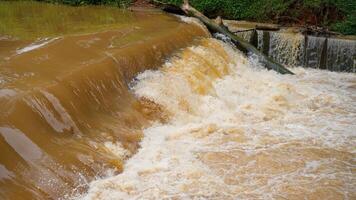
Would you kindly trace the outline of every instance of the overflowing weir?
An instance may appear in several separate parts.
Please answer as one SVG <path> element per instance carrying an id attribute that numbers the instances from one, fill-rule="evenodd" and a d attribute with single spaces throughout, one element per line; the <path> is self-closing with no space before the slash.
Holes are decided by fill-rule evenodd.
<path id="1" fill-rule="evenodd" d="M 355 153 L 356 85 L 356 77 L 354 73 L 339 73 L 303 68 L 294 68 L 295 75 L 281 75 L 271 71 L 267 71 L 252 58 L 247 58 L 223 42 L 208 37 L 183 51 L 157 71 L 148 70 L 137 77 L 131 88 L 138 98 L 146 99 L 160 106 L 165 120 L 144 129 L 141 146 L 136 154 L 127 161 L 121 174 L 92 182 L 88 193 L 78 199 L 88 200 L 133 199 L 310 199 L 352 199 L 356 197 L 355 189 Z M 112 152 L 121 153 L 121 149 L 112 149 Z"/>
<path id="2" fill-rule="evenodd" d="M 181 22 L 178 18 L 161 13 L 148 11 L 132 12 L 96 7 L 76 8 L 26 2 L 19 3 L 1 2 L 2 6 L 14 12 L 1 13 L 4 25 L 8 25 L 6 19 L 11 16 L 13 22 L 1 32 L 4 36 L 0 39 L 0 111 L 0 199 L 54 199 L 73 193 L 73 188 L 84 190 L 90 180 L 105 175 L 110 168 L 118 172 L 122 170 L 122 162 L 125 156 L 135 152 L 142 135 L 141 130 L 149 118 L 142 109 L 146 107 L 132 97 L 127 84 L 140 72 L 160 66 L 168 56 L 180 48 L 191 45 L 196 37 L 208 35 L 200 27 Z M 118 143 L 128 152 L 120 158 L 109 153 L 105 144 Z M 16 32 L 8 32 L 18 27 L 27 27 L 21 23 L 23 19 L 12 16 L 18 16 L 28 12 L 33 24 L 27 29 Z M 42 12 L 55 12 L 46 17 L 50 24 L 37 24 Z M 83 30 L 67 30 L 74 27 L 64 25 L 61 18 L 66 18 L 65 23 L 79 24 Z M 81 19 L 77 14 L 83 12 L 89 19 Z M 51 35 L 45 39 L 42 34 Z M 113 17 L 120 21 L 114 21 Z"/>
<path id="3" fill-rule="evenodd" d="M 267 31 L 257 30 L 256 32 L 252 31 L 240 32 L 236 33 L 247 41 L 251 42 L 256 47 L 267 55 L 279 62 L 291 67 L 296 66 L 342 72 L 356 72 L 356 39 L 338 38 L 331 38 L 311 36 L 303 35 L 299 33 L 293 33 L 290 31 Z M 236 27 L 236 24 L 232 24 L 230 28 L 234 31 L 241 31 L 245 28 Z"/>
<path id="4" fill-rule="evenodd" d="M 337 66 L 341 69 L 355 69 L 349 63 L 351 52 L 342 49 L 351 43 L 344 44 L 328 39 L 327 44 L 341 47 L 316 50 L 324 52 L 325 58 L 314 60 L 303 54 L 300 45 L 305 39 L 299 36 L 291 38 L 269 32 L 268 45 L 262 41 L 267 35 L 261 31 L 257 36 L 257 46 L 277 60 L 294 68 L 295 75 L 282 75 L 264 69 L 253 57 L 247 57 L 227 44 L 212 38 L 206 30 L 188 18 L 180 18 L 155 11 L 126 11 L 102 7 L 71 7 L 30 2 L 0 2 L 0 71 L 0 199 L 83 199 L 87 200 L 118 199 L 355 199 L 355 167 L 356 75 L 352 73 L 339 73 L 302 67 L 306 58 L 309 67 Z M 314 38 L 308 41 L 308 55 L 316 54 L 311 47 L 326 43 L 324 39 Z M 336 55 L 337 59 L 331 59 L 331 55 Z M 20 13 L 27 13 L 26 18 Z"/>

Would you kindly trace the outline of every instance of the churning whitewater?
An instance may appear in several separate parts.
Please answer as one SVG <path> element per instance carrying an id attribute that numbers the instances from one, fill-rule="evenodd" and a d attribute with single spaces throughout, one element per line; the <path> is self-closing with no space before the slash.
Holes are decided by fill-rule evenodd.
<path id="1" fill-rule="evenodd" d="M 210 38 L 201 40 L 194 46 L 184 49 L 157 71 L 148 70 L 137 76 L 131 87 L 132 91 L 140 99 L 153 102 L 159 106 L 163 120 L 153 122 L 151 127 L 146 127 L 139 151 L 126 161 L 123 172 L 115 176 L 94 181 L 90 185 L 89 191 L 81 198 L 86 200 L 113 199 L 351 199 L 356 199 L 355 153 L 356 119 L 356 75 L 300 68 L 292 68 L 296 75 L 282 75 L 264 69 L 252 58 L 248 58 L 223 42 Z M 115 155 L 123 155 L 122 148 L 111 143 L 111 149 Z"/>

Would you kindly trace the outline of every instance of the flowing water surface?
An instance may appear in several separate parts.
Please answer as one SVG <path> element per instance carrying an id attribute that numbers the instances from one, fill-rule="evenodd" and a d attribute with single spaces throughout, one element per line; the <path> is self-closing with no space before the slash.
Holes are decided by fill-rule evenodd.
<path id="1" fill-rule="evenodd" d="M 199 27 L 182 22 L 176 17 L 167 15 L 157 11 L 126 11 L 118 9 L 102 7 L 72 7 L 31 2 L 0 2 L 0 176 L 0 199 L 57 199 L 85 191 L 89 182 L 95 178 L 106 176 L 110 172 L 116 173 L 122 171 L 122 163 L 126 156 L 135 152 L 142 135 L 141 129 L 152 117 L 145 109 L 144 102 L 137 101 L 129 91 L 127 86 L 137 73 L 147 69 L 159 67 L 166 57 L 178 49 L 193 43 L 195 37 L 208 35 L 205 31 Z M 126 150 L 126 154 L 119 157 L 108 151 L 107 143 L 114 143 Z"/>
<path id="2" fill-rule="evenodd" d="M 341 72 L 356 72 L 356 36 L 317 37 L 316 36 L 304 35 L 292 28 L 283 28 L 279 31 L 264 31 L 260 30 L 254 31 L 250 30 L 254 28 L 254 24 L 247 24 L 247 22 L 241 21 L 235 21 L 227 20 L 225 22 L 231 31 L 238 31 L 236 34 L 252 44 L 258 49 L 278 62 L 291 67 L 297 66 L 301 66 L 309 68 L 324 69 Z"/>
<path id="3" fill-rule="evenodd" d="M 139 151 L 125 163 L 123 173 L 113 177 L 92 182 L 88 193 L 82 199 L 352 199 L 356 198 L 355 187 L 356 179 L 355 172 L 356 74 L 336 73 L 312 69 L 294 68 L 295 75 L 280 75 L 272 71 L 266 71 L 252 59 L 248 59 L 222 42 L 214 39 L 203 39 L 197 45 L 184 49 L 177 57 L 173 58 L 157 71 L 149 70 L 139 75 L 131 88 L 138 98 L 145 99 L 159 105 L 166 122 L 157 122 L 145 130 Z M 113 147 L 111 152 L 122 155 L 121 150 Z"/>
<path id="4" fill-rule="evenodd" d="M 102 7 L 72 7 L 34 3 L 1 3 L 0 34 L 0 199 L 212 199 L 356 199 L 356 131 L 356 75 L 351 73 L 340 73 L 297 67 L 298 63 L 293 64 L 296 75 L 282 75 L 263 69 L 253 57 L 249 58 L 226 44 L 213 38 L 200 26 L 185 18 L 181 19 L 155 11 L 126 11 Z M 23 15 L 28 11 L 32 15 Z M 286 51 L 282 48 L 275 51 Z"/>

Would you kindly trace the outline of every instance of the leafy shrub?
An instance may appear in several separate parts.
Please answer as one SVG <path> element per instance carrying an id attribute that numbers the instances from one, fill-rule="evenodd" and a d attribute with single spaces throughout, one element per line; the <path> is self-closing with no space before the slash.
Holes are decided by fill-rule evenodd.
<path id="1" fill-rule="evenodd" d="M 221 16 L 228 19 L 251 20 L 259 21 L 280 22 L 280 19 L 284 18 L 295 23 L 301 23 L 329 27 L 333 30 L 338 31 L 344 34 L 356 34 L 356 0 L 190 0 L 190 3 L 209 17 Z M 81 5 L 94 4 L 96 5 L 103 4 L 124 7 L 126 7 L 134 0 L 37 0 L 55 3 L 61 3 L 73 5 Z M 178 5 L 182 4 L 182 0 L 161 0 L 162 2 L 166 2 Z"/>
<path id="2" fill-rule="evenodd" d="M 277 22 L 284 17 L 285 18 L 296 22 L 315 25 L 329 27 L 333 30 L 338 31 L 344 34 L 356 34 L 356 0 L 237 0 L 190 0 L 190 3 L 209 17 L 215 17 L 218 15 L 228 19 L 250 20 L 261 21 L 272 21 Z M 182 0 L 162 0 L 162 1 L 178 5 L 182 3 Z M 309 18 L 311 19 L 316 18 L 313 22 L 304 21 Z"/>

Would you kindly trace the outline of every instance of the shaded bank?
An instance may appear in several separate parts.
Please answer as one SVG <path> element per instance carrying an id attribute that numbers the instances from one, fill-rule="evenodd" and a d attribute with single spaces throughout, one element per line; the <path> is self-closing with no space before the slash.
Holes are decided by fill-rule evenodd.
<path id="1" fill-rule="evenodd" d="M 132 0 L 36 0 L 39 1 L 51 3 L 55 3 L 66 4 L 74 6 L 89 5 L 106 5 L 123 7 L 127 7 L 134 1 Z"/>
<path id="2" fill-rule="evenodd" d="M 356 34 L 356 15 L 354 11 L 356 8 L 356 3 L 352 0 L 338 0 L 334 1 L 324 0 L 295 0 L 291 1 L 273 0 L 242 1 L 228 0 L 209 0 L 205 1 L 197 0 L 191 0 L 192 5 L 209 17 L 221 16 L 227 19 L 256 21 L 261 22 L 271 22 L 289 26 L 320 27 L 323 29 L 335 31 L 348 35 L 352 35 Z M 95 4 L 93 5 L 107 5 L 123 7 L 136 6 L 146 6 L 151 7 L 152 0 L 38 0 L 43 2 L 67 4 L 75 6 Z M 180 5 L 183 0 L 162 0 L 159 2 L 165 2 Z"/>
<path id="3" fill-rule="evenodd" d="M 354 11 L 356 10 L 356 2 L 353 0 L 338 0 L 334 1 L 322 0 L 295 0 L 291 1 L 275 0 L 257 0 L 253 1 L 245 0 L 240 1 L 230 0 L 209 0 L 205 1 L 195 0 L 191 0 L 190 4 L 206 15 L 212 18 L 219 16 L 227 19 L 244 20 L 250 20 L 264 22 L 272 22 L 285 25 L 308 26 L 318 26 L 328 28 L 332 30 L 338 31 L 344 34 L 356 34 L 356 15 Z M 182 0 L 162 0 L 162 2 L 168 2 L 178 5 L 182 4 Z"/>

